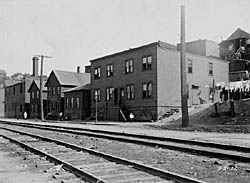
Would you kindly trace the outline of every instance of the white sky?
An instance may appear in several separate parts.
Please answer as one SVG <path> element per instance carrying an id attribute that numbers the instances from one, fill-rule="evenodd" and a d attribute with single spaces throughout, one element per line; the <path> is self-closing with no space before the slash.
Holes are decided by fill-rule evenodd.
<path id="1" fill-rule="evenodd" d="M 9 76 L 15 72 L 32 73 L 32 56 L 38 54 L 44 54 L 54 57 L 51 59 L 47 59 L 44 63 L 44 73 L 48 75 L 52 69 L 75 71 L 78 65 L 83 69 L 85 65 L 89 65 L 89 60 L 95 58 L 160 40 L 173 44 L 179 43 L 180 37 L 180 6 L 185 4 L 186 18 L 186 41 L 190 41 L 198 39 L 207 39 L 219 42 L 223 39 L 227 39 L 238 27 L 250 33 L 250 0 L 140 0 L 0 0 L 0 69 L 4 69 Z"/>

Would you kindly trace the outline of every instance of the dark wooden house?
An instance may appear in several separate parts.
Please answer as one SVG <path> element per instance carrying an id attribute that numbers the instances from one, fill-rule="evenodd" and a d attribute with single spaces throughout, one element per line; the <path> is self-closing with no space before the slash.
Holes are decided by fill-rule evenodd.
<path id="1" fill-rule="evenodd" d="M 64 115 L 66 119 L 79 119 L 83 120 L 89 117 L 90 117 L 91 112 L 90 109 L 90 84 L 85 84 L 87 85 L 82 85 L 68 90 L 64 92 Z"/>
<path id="2" fill-rule="evenodd" d="M 40 80 L 33 80 L 28 91 L 30 94 L 30 118 L 40 118 L 41 111 L 40 102 Z M 47 88 L 43 86 L 42 89 L 43 97 L 42 95 L 43 101 L 44 114 L 46 117 L 47 113 Z"/>
<path id="3" fill-rule="evenodd" d="M 73 72 L 56 70 L 52 70 L 46 83 L 45 82 L 45 87 L 47 87 L 48 92 L 47 101 L 48 99 L 47 107 L 48 113 L 55 117 L 59 116 L 60 113 L 63 113 L 64 116 L 64 91 L 74 88 L 78 86 L 85 85 L 90 83 L 90 73 L 80 73 L 78 68 L 78 72 Z"/>

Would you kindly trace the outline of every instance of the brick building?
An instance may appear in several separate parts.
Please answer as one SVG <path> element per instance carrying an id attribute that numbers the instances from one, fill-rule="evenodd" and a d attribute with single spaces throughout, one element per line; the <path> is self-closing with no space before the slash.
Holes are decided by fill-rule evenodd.
<path id="1" fill-rule="evenodd" d="M 45 87 L 47 87 L 48 94 L 47 97 L 48 104 L 47 105 L 47 111 L 53 115 L 51 116 L 59 116 L 59 113 L 63 112 L 64 114 L 64 91 L 65 91 L 78 86 L 91 83 L 90 82 L 90 73 L 80 73 L 80 69 L 78 67 L 77 72 L 73 72 L 56 70 L 52 70 L 46 83 L 45 82 Z"/>
<path id="2" fill-rule="evenodd" d="M 79 119 L 83 120 L 89 117 L 90 117 L 90 84 L 85 84 L 87 85 L 83 85 L 64 91 L 64 115 L 66 119 Z"/>
<path id="3" fill-rule="evenodd" d="M 33 81 L 28 90 L 28 91 L 30 94 L 30 118 L 40 118 L 41 113 L 40 101 L 40 80 L 33 80 Z M 47 88 L 43 86 L 42 91 L 43 93 L 43 97 L 42 95 L 43 101 L 44 116 L 48 115 L 47 114 Z M 45 84 L 46 80 L 44 80 L 43 83 L 43 85 Z"/>
<path id="4" fill-rule="evenodd" d="M 175 46 L 159 41 L 150 44 L 127 50 L 91 60 L 91 112 L 94 117 L 95 111 L 96 100 L 97 101 L 98 115 L 99 118 L 109 120 L 127 120 L 128 116 L 131 112 L 135 115 L 135 119 L 142 120 L 154 120 L 158 119 L 168 111 L 173 108 L 180 108 L 181 104 L 180 93 L 180 53 Z M 189 106 L 204 103 L 209 103 L 218 99 L 218 93 L 214 89 L 214 83 L 222 81 L 228 82 L 228 62 L 220 59 L 187 53 L 187 77 L 189 93 L 189 98 L 188 100 Z"/>
<path id="5" fill-rule="evenodd" d="M 23 78 L 21 82 L 20 80 L 18 83 L 11 85 L 5 87 L 5 117 L 12 117 L 21 118 L 23 117 L 23 113 L 26 111 L 28 115 L 28 119 L 30 116 L 30 95 L 28 91 L 33 80 L 40 80 L 38 79 L 40 78 L 29 75 L 26 74 Z"/>
<path id="6" fill-rule="evenodd" d="M 38 81 L 41 79 L 38 75 L 38 59 L 35 57 L 33 57 L 33 71 L 32 75 L 28 74 L 16 73 L 9 77 L 5 79 L 5 103 L 4 116 L 7 117 L 13 118 L 14 117 L 19 118 L 23 118 L 23 113 L 27 111 L 27 116 L 29 119 L 30 115 L 30 94 L 28 91 L 33 81 L 33 80 Z M 44 81 L 45 80 L 47 79 L 47 76 L 42 76 Z"/>

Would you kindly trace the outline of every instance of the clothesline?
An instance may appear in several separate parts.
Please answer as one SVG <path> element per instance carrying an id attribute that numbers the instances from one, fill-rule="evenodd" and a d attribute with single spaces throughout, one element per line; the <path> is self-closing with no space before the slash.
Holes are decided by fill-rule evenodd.
<path id="1" fill-rule="evenodd" d="M 222 90 L 220 89 L 225 88 L 225 90 L 228 90 L 235 91 L 239 89 L 243 90 L 244 91 L 250 91 L 250 80 L 242 80 L 244 81 L 228 82 L 219 82 L 215 84 L 215 88 L 218 90 Z"/>

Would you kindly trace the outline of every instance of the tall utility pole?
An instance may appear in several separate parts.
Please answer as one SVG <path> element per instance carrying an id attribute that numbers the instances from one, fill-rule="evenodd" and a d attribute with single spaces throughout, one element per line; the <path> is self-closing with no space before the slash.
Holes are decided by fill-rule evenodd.
<path id="1" fill-rule="evenodd" d="M 41 58 L 41 62 L 40 75 L 40 109 L 41 121 L 44 121 L 44 117 L 43 102 L 43 94 L 42 90 L 43 86 L 43 59 L 46 58 L 51 58 L 53 57 L 42 55 L 36 55 L 36 56 Z"/>
<path id="2" fill-rule="evenodd" d="M 186 67 L 186 53 L 185 34 L 185 7 L 183 4 L 181 7 L 181 52 L 180 63 L 181 81 L 181 99 L 182 117 L 182 127 L 186 127 L 189 125 L 188 108 L 188 88 L 187 84 Z"/>

